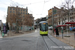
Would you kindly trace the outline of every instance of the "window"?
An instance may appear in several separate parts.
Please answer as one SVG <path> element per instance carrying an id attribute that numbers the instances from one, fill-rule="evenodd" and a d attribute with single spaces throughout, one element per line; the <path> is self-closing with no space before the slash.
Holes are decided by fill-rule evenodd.
<path id="1" fill-rule="evenodd" d="M 26 11 L 27 13 L 27 10 Z"/>
<path id="2" fill-rule="evenodd" d="M 15 10 L 14 7 L 13 10 Z"/>
<path id="3" fill-rule="evenodd" d="M 25 9 L 22 10 L 25 11 Z"/>
<path id="4" fill-rule="evenodd" d="M 63 21 L 62 24 L 64 24 Z"/>
<path id="5" fill-rule="evenodd" d="M 48 29 L 48 24 L 40 24 L 40 28 L 41 26 L 40 30 L 43 31 L 47 31 Z"/>
<path id="6" fill-rule="evenodd" d="M 21 10 L 22 12 L 22 9 Z"/>
<path id="7" fill-rule="evenodd" d="M 21 13 L 22 15 L 22 12 Z"/>
<path id="8" fill-rule="evenodd" d="M 12 11 L 9 12 L 12 13 Z"/>
<path id="9" fill-rule="evenodd" d="M 66 18 L 65 19 L 66 21 Z"/>
<path id="10" fill-rule="evenodd" d="M 27 14 L 27 13 L 26 12 L 26 14 Z"/>
<path id="11" fill-rule="evenodd" d="M 73 17 L 70 17 L 70 19 L 73 19 Z"/>
<path id="12" fill-rule="evenodd" d="M 12 8 L 9 9 L 12 10 Z"/>
<path id="13" fill-rule="evenodd" d="M 59 23 L 60 25 L 60 20 Z"/>
<path id="14" fill-rule="evenodd" d="M 15 13 L 15 11 L 12 12 Z"/>

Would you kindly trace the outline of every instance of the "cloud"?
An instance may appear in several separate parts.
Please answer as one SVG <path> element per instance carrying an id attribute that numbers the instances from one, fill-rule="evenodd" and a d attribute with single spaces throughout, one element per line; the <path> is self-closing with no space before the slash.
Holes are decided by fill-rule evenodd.
<path id="1" fill-rule="evenodd" d="M 7 9 L 10 4 L 10 0 L 0 0 L 0 21 L 1 19 L 4 24 L 6 22 L 7 10 Z"/>
<path id="2" fill-rule="evenodd" d="M 34 15 L 33 16 L 35 17 L 35 19 L 40 18 L 40 17 L 45 17 L 46 15 L 48 15 L 48 10 L 54 7 L 54 6 L 59 6 L 61 4 L 61 0 L 0 0 L 0 13 L 2 13 L 2 14 L 0 14 L 0 15 L 2 18 L 1 19 L 3 18 L 3 21 L 5 17 L 4 16 L 7 15 L 7 8 L 8 8 L 8 6 L 12 5 L 11 6 L 19 6 L 19 7 L 23 7 L 24 8 L 28 7 L 28 12 Z M 46 1 L 48 1 L 47 3 Z M 45 1 L 45 2 L 44 2 Z M 4 17 L 4 18 L 3 17 Z"/>
<path id="3" fill-rule="evenodd" d="M 0 10 L 0 21 L 1 19 L 4 24 L 5 22 L 6 18 L 5 20 L 6 16 L 6 12 Z"/>

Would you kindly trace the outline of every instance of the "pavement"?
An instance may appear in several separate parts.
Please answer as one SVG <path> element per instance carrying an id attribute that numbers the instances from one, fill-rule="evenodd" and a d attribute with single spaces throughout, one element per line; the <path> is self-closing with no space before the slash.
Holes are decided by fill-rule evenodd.
<path id="1" fill-rule="evenodd" d="M 67 44 L 62 42 L 56 38 L 49 34 L 47 35 L 50 37 L 44 36 L 45 37 L 40 36 L 39 31 L 39 29 L 36 29 L 35 31 L 28 33 L 23 34 L 16 36 L 9 37 L 3 38 L 0 39 L 0 50 L 75 50 L 75 49 Z M 48 32 L 51 33 L 51 31 Z"/>
<path id="2" fill-rule="evenodd" d="M 37 28 L 35 31 L 27 32 L 27 33 L 26 32 L 24 34 L 20 34 L 20 35 L 12 36 L 12 37 L 6 37 L 6 38 L 2 38 L 0 39 L 0 50 L 75 50 L 75 49 L 70 46 L 67 43 L 63 43 L 60 39 L 63 39 L 61 38 L 61 32 L 59 37 L 53 36 L 52 35 L 48 34 L 49 38 L 47 36 L 45 36 L 42 38 L 42 36 L 40 36 L 39 31 Z M 52 33 L 50 30 L 49 33 Z M 45 44 L 46 41 L 46 44 Z M 11 32 L 10 33 L 11 33 Z M 60 38 L 60 39 L 59 38 Z M 64 39 L 65 39 L 65 38 Z M 64 40 L 65 41 L 65 40 Z M 66 41 L 67 41 L 67 40 Z M 45 41 L 45 42 L 44 41 Z"/>
<path id="3" fill-rule="evenodd" d="M 62 33 L 61 32 L 59 32 L 59 37 L 56 37 L 56 35 L 52 35 L 54 37 L 59 40 L 75 48 L 75 34 L 74 33 L 75 33 L 75 31 L 69 31 L 67 35 L 67 32 L 65 32 L 63 33 L 63 38 L 62 38 Z M 68 36 L 67 36 L 68 35 Z"/>
<path id="4" fill-rule="evenodd" d="M 9 37 L 17 36 L 30 33 L 34 32 L 34 30 L 28 31 L 19 31 L 19 33 L 15 33 L 17 32 L 13 30 L 14 31 L 9 30 L 11 31 L 7 32 L 7 35 L 2 38 Z"/>
<path id="5" fill-rule="evenodd" d="M 0 38 L 2 38 L 2 35 L 0 30 Z"/>

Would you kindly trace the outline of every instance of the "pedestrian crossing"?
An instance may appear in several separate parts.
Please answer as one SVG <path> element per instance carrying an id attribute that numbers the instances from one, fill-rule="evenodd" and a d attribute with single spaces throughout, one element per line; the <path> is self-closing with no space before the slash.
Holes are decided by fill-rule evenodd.
<path id="1" fill-rule="evenodd" d="M 40 29 L 36 29 L 35 32 L 38 32 L 39 30 Z"/>

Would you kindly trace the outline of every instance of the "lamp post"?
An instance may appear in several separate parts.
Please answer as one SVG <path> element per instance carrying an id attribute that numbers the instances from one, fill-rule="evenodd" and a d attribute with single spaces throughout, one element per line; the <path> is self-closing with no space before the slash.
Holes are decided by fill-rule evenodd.
<path id="1" fill-rule="evenodd" d="M 60 28 L 62 28 L 61 32 L 62 34 L 62 38 L 63 40 L 63 27 Z"/>
<path id="2" fill-rule="evenodd" d="M 52 20 L 53 32 L 54 35 L 54 17 L 53 14 L 54 16 L 53 11 L 53 7 L 52 9 Z"/>

